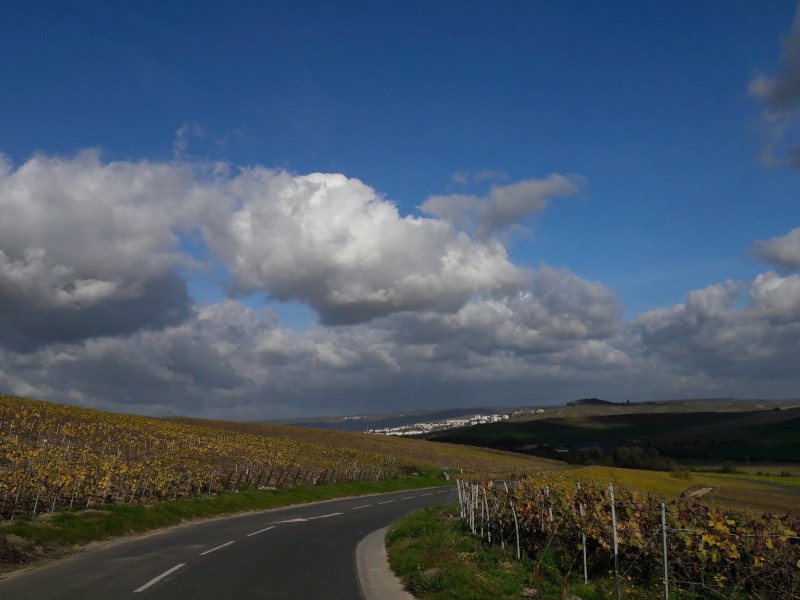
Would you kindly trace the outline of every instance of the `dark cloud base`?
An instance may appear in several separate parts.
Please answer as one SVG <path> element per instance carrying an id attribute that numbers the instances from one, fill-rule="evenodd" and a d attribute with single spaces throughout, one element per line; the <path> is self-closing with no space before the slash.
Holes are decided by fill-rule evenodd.
<path id="1" fill-rule="evenodd" d="M 140 296 L 129 300 L 107 300 L 89 308 L 79 310 L 70 308 L 32 309 L 18 306 L 16 310 L 5 309 L 0 303 L 0 344 L 16 352 L 31 352 L 48 344 L 75 343 L 89 338 L 126 335 L 144 329 L 159 329 L 182 322 L 188 317 L 191 311 L 191 304 L 185 280 L 174 272 L 162 278 L 146 282 Z"/>

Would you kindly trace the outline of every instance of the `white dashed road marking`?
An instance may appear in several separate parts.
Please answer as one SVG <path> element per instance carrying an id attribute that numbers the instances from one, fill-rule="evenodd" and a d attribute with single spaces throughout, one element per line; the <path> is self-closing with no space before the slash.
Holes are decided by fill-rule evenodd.
<path id="1" fill-rule="evenodd" d="M 234 541 L 230 541 L 226 543 L 225 543 L 213 548 L 203 552 L 198 555 L 203 556 L 211 553 L 235 543 Z"/>
<path id="2" fill-rule="evenodd" d="M 180 563 L 156 577 L 152 579 L 146 583 L 135 590 L 134 589 L 134 593 L 139 593 L 144 591 L 158 582 L 167 577 L 181 568 L 185 566 L 185 563 Z"/>
<path id="3" fill-rule="evenodd" d="M 308 520 L 304 518 L 295 518 L 293 519 L 286 520 L 274 522 L 272 523 L 275 524 L 294 523 L 301 522 L 305 522 Z"/>
<path id="4" fill-rule="evenodd" d="M 318 516 L 306 518 L 310 521 L 310 520 L 321 519 L 342 515 L 344 513 L 339 512 Z"/>
<path id="5" fill-rule="evenodd" d="M 246 535 L 249 537 L 254 536 L 274 528 L 274 526 L 271 526 L 254 532 Z"/>

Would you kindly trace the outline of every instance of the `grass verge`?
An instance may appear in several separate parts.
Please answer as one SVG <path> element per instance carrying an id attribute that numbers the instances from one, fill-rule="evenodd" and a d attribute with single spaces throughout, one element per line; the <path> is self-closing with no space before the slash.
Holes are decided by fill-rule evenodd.
<path id="1" fill-rule="evenodd" d="M 119 536 L 145 532 L 194 520 L 283 507 L 318 501 L 442 485 L 446 483 L 443 473 L 432 469 L 419 469 L 417 475 L 376 482 L 349 482 L 329 485 L 260 490 L 248 490 L 211 496 L 190 497 L 150 504 L 120 505 L 107 504 L 100 508 L 26 518 L 20 518 L 0 524 L 0 575 L 39 560 L 59 557 L 74 551 L 78 546 Z"/>
<path id="2" fill-rule="evenodd" d="M 467 525 L 459 518 L 457 507 L 451 505 L 430 508 L 415 512 L 394 524 L 387 534 L 387 549 L 390 565 L 407 590 L 420 600 L 510 600 L 525 599 L 548 600 L 606 600 L 617 597 L 616 583 L 612 572 L 590 566 L 588 584 L 584 582 L 580 565 L 567 557 L 559 556 L 553 548 L 544 549 L 534 558 L 524 555 L 518 562 L 515 547 L 493 545 L 471 534 Z M 741 587 L 729 596 L 725 596 L 730 590 L 710 589 L 697 579 L 698 586 L 688 585 L 679 579 L 670 586 L 670 598 L 677 600 L 718 600 L 724 597 L 740 599 L 755 597 L 765 598 L 765 589 L 756 597 Z M 641 582 L 629 576 L 619 578 L 619 594 L 625 600 L 662 600 L 664 596 L 663 583 L 658 574 Z"/>
<path id="3" fill-rule="evenodd" d="M 516 561 L 513 548 L 485 544 L 469 534 L 468 530 L 458 517 L 455 506 L 440 506 L 415 512 L 395 524 L 387 533 L 387 551 L 392 568 L 415 597 L 426 600 L 507 600 L 523 598 L 549 599 L 576 596 L 582 600 L 598 600 L 609 597 L 607 586 L 587 586 L 575 576 L 567 576 L 566 584 L 570 594 L 562 596 L 565 580 L 558 567 L 555 556 L 541 556 L 539 569 L 531 560 Z"/>

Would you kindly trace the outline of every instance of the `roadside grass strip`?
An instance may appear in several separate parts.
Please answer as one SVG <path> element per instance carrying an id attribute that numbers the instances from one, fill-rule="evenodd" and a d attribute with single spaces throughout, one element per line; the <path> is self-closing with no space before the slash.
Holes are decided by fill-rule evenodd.
<path id="1" fill-rule="evenodd" d="M 552 559 L 546 568 L 537 569 L 531 560 L 517 561 L 510 546 L 503 547 L 486 545 L 470 534 L 468 528 L 462 524 L 454 506 L 441 506 L 414 512 L 391 527 L 387 535 L 387 551 L 391 567 L 401 580 L 406 590 L 421 600 L 510 600 L 520 598 L 561 599 L 563 576 Z M 608 590 L 585 586 L 576 574 L 570 576 L 569 591 L 582 600 L 598 600 L 608 597 Z"/>

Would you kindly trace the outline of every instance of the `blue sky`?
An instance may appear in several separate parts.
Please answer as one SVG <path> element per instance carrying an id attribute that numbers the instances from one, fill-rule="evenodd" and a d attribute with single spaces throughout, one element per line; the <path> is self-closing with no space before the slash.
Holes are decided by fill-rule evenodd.
<path id="1" fill-rule="evenodd" d="M 798 208 L 800 36 L 796 2 L 604 2 L 362 2 L 216 2 L 29 2 L 7 6 L 1 27 L 0 149 L 6 164 L 0 206 L 7 216 L 0 280 L 0 387 L 12 392 L 121 410 L 251 417 L 453 404 L 559 402 L 584 393 L 618 398 L 726 395 L 798 396 L 798 375 L 775 370 L 798 346 Z M 91 352 L 99 346 L 116 347 L 122 371 L 134 354 L 166 352 L 164 373 L 142 363 L 151 388 L 124 393 L 96 373 L 109 367 Z M 225 319 L 246 319 L 263 336 L 221 356 L 222 334 L 202 330 L 204 309 L 223 332 Z M 510 317 L 509 334 L 484 347 L 468 341 L 480 334 L 474 315 L 501 304 Z M 321 231 L 336 218 L 336 202 L 350 203 L 344 230 L 326 233 L 319 253 L 311 253 L 304 233 Z M 198 364 L 182 364 L 174 339 L 182 333 L 195 341 Z M 264 338 L 278 336 L 299 354 L 263 354 Z M 429 265 L 450 255 L 472 268 L 456 274 Z M 341 191 L 325 196 L 330 212 L 309 200 L 313 185 Z M 782 345 L 731 356 L 722 347 L 763 345 L 768 338 Z M 275 216 L 287 194 L 306 209 Z M 211 363 L 226 373 L 216 382 L 197 375 Z M 341 174 L 347 182 L 313 180 L 301 179 L 313 173 Z M 61 336 L 43 334 L 51 320 L 70 324 Z M 317 383 L 299 366 L 283 369 L 284 361 L 319 369 Z M 439 331 L 439 338 L 411 339 L 417 328 Z M 586 375 L 614 363 L 619 377 Z M 241 238 L 243 216 L 260 239 Z M 573 323 L 562 331 L 545 326 L 561 320 Z M 538 310 L 514 302 L 533 297 Z M 422 366 L 419 353 L 437 357 Z"/>

